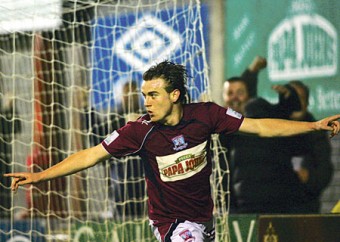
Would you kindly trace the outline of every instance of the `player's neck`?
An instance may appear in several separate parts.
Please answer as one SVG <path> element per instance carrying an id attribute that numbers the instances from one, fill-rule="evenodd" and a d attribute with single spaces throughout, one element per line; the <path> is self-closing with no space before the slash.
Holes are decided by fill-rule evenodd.
<path id="1" fill-rule="evenodd" d="M 169 126 L 174 126 L 180 123 L 181 120 L 183 116 L 183 108 L 182 104 L 176 104 L 178 105 L 174 105 L 170 115 L 169 114 L 168 119 L 162 124 Z"/>

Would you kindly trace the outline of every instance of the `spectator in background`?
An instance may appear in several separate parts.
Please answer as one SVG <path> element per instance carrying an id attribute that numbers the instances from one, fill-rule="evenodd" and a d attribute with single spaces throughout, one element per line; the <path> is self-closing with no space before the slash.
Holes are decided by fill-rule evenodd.
<path id="1" fill-rule="evenodd" d="M 307 213 L 319 213 L 321 209 L 320 199 L 322 192 L 329 184 L 333 175 L 334 169 L 331 160 L 331 146 L 326 133 L 322 132 L 314 132 L 307 135 L 301 135 L 290 138 L 291 148 L 295 150 L 295 155 L 292 160 L 294 169 L 303 185 L 305 197 L 304 200 L 306 201 L 301 209 Z M 303 121 L 311 121 L 316 120 L 312 114 L 308 111 L 309 97 L 309 88 L 303 82 L 296 80 L 290 82 L 286 85 L 278 85 L 274 86 L 274 90 L 284 95 L 290 92 L 291 88 L 295 90 L 300 100 L 301 108 L 300 110 L 292 112 L 289 118 L 292 120 Z"/>
<path id="2" fill-rule="evenodd" d="M 115 162 L 109 162 L 109 180 L 108 184 L 109 188 L 109 197 L 111 201 L 111 210 L 106 216 L 117 218 L 141 216 L 145 215 L 145 186 L 143 166 L 139 158 L 130 156 L 119 160 L 113 157 L 111 158 Z M 136 81 L 128 81 L 123 84 L 121 92 L 121 102 L 116 101 L 119 106 L 118 111 L 111 114 L 108 120 L 104 118 L 102 114 L 95 110 L 95 108 L 88 106 L 88 92 L 87 88 L 82 88 L 77 92 L 79 106 L 83 109 L 81 113 L 85 116 L 80 120 L 85 120 L 83 128 L 83 134 L 90 134 L 83 137 L 84 147 L 93 146 L 97 145 L 104 139 L 107 134 L 124 126 L 127 122 L 137 120 L 143 111 L 139 98 L 138 86 Z"/>
<path id="3" fill-rule="evenodd" d="M 105 138 L 108 133 L 108 128 L 104 123 L 106 115 L 99 112 L 93 107 L 89 105 L 89 91 L 90 93 L 89 87 L 85 86 L 81 86 L 76 89 L 76 100 L 73 101 L 76 103 L 76 107 L 80 110 L 79 114 L 80 114 L 79 120 L 82 121 L 79 128 L 81 129 L 83 134 L 84 134 L 82 138 L 83 142 L 82 147 L 90 147 L 98 144 Z"/>
<path id="4" fill-rule="evenodd" d="M 274 176 L 280 180 L 281 174 L 285 170 L 276 168 L 283 164 L 288 164 L 291 156 L 286 155 L 281 146 L 285 145 L 279 140 L 275 143 L 276 149 L 268 149 L 276 139 L 269 138 L 263 139 L 259 137 L 247 136 L 240 134 L 235 134 L 228 138 L 224 135 L 220 135 L 220 140 L 222 144 L 227 150 L 227 158 L 229 162 L 230 176 L 230 192 L 230 209 L 232 213 L 253 213 L 265 211 L 268 205 L 262 203 L 268 200 L 274 203 L 279 203 L 267 196 L 276 196 L 275 185 L 270 185 L 270 178 Z M 261 98 L 257 98 L 257 79 L 259 71 L 266 67 L 266 59 L 257 56 L 240 77 L 231 77 L 224 83 L 223 96 L 225 107 L 229 107 L 245 115 L 247 111 L 252 116 L 275 117 L 288 118 L 287 112 L 280 112 L 284 109 L 284 97 L 279 104 L 273 105 Z M 226 169 L 223 157 L 220 157 L 221 165 L 222 169 Z M 264 194 L 259 195 L 257 199 L 258 190 L 264 188 Z M 256 107 L 255 112 L 251 109 L 249 110 L 248 106 L 252 106 L 249 103 Z M 271 172 L 269 167 L 272 167 L 278 174 Z M 282 161 L 276 159 L 272 159 L 278 155 Z M 222 184 L 227 185 L 226 176 Z M 268 172 L 264 171 L 267 162 Z M 275 208 L 269 209 L 266 211 L 274 211 Z M 228 189 L 228 186 L 223 189 Z"/>
<path id="5" fill-rule="evenodd" d="M 305 155 L 312 153 L 322 159 L 329 165 L 329 157 L 319 154 L 329 154 L 329 142 L 327 141 L 319 148 L 323 151 L 319 153 L 312 143 L 314 139 L 304 140 L 307 136 L 295 138 L 264 138 L 234 134 L 232 138 L 226 139 L 225 136 L 219 136 L 222 143 L 228 150 L 227 157 L 230 163 L 231 179 L 231 212 L 240 213 L 313 213 L 317 211 L 315 208 L 315 201 L 310 201 L 313 197 L 312 192 L 307 189 L 306 183 L 301 180 L 303 171 L 297 172 L 294 169 L 291 161 L 293 156 L 300 155 Z M 263 99 L 258 97 L 256 92 L 257 86 L 257 76 L 260 70 L 266 67 L 266 60 L 260 57 L 256 57 L 253 62 L 241 76 L 228 79 L 224 85 L 224 93 L 223 93 L 225 104 L 242 113 L 245 117 L 256 118 L 281 118 L 288 119 L 294 115 L 301 112 L 303 104 L 299 97 L 298 92 L 293 86 L 277 86 L 273 88 L 280 93 L 279 104 L 274 105 Z M 314 199 L 316 194 L 320 194 L 320 188 L 314 194 Z M 318 186 L 323 188 L 326 182 L 324 182 Z M 328 167 L 322 165 L 320 167 Z"/>
<path id="6" fill-rule="evenodd" d="M 12 142 L 16 133 L 20 132 L 21 128 L 21 125 L 19 120 L 15 118 L 15 112 L 13 102 L 13 98 L 9 95 L 0 95 L 0 158 L 0 169 L 1 173 L 7 173 L 11 171 L 12 159 Z M 10 216 L 11 198 L 10 181 L 1 175 L 0 180 L 0 218 L 6 218 Z"/>
<path id="7" fill-rule="evenodd" d="M 113 216 L 117 219 L 124 217 L 140 217 L 146 215 L 145 186 L 143 165 L 139 157 L 133 156 L 134 157 L 129 157 L 119 160 L 115 158 L 116 162 L 110 162 L 110 183 L 109 196 L 113 204 Z M 122 101 L 118 113 L 111 114 L 110 119 L 111 125 L 107 126 L 110 128 L 109 133 L 122 127 L 128 122 L 137 120 L 144 111 L 140 102 L 137 81 L 131 81 L 124 84 L 122 88 Z"/>
<path id="8" fill-rule="evenodd" d="M 234 110 L 243 114 L 247 112 L 252 116 L 255 115 L 256 117 L 265 116 L 276 118 L 288 118 L 292 112 L 300 109 L 299 99 L 295 91 L 290 89 L 279 97 L 279 103 L 273 105 L 266 100 L 260 97 L 257 97 L 257 93 L 258 75 L 261 70 L 265 68 L 267 64 L 266 59 L 256 56 L 253 61 L 243 73 L 240 77 L 236 76 L 230 78 L 224 83 L 223 94 L 223 99 L 226 106 L 230 107 Z M 251 109 L 249 103 L 253 105 L 257 105 L 256 113 Z"/>

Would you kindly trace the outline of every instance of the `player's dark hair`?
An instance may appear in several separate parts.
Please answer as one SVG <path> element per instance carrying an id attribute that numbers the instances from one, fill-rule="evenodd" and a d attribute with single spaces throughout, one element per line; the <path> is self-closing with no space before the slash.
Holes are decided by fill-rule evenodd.
<path id="1" fill-rule="evenodd" d="M 165 90 L 169 93 L 176 89 L 178 89 L 180 92 L 179 102 L 186 103 L 190 101 L 186 86 L 188 76 L 185 66 L 178 64 L 166 60 L 149 68 L 143 75 L 143 81 L 153 80 L 159 78 L 164 79 L 168 84 Z"/>

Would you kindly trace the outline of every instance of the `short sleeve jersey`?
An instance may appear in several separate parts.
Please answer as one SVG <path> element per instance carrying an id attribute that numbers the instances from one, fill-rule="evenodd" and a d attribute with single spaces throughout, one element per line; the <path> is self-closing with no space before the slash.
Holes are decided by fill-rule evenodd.
<path id="1" fill-rule="evenodd" d="M 144 115 L 136 121 L 128 123 L 123 127 L 110 134 L 102 143 L 103 147 L 113 156 L 118 157 L 129 155 L 139 155 L 143 161 L 148 194 L 148 208 L 149 218 L 160 223 L 171 222 L 180 219 L 201 222 L 210 220 L 212 216 L 213 202 L 211 197 L 210 180 L 212 169 L 210 150 L 211 135 L 215 133 L 229 134 L 237 131 L 243 120 L 243 116 L 229 108 L 225 109 L 211 102 L 187 104 L 183 106 L 183 116 L 179 124 L 175 126 L 167 126 L 151 121 L 148 115 Z"/>

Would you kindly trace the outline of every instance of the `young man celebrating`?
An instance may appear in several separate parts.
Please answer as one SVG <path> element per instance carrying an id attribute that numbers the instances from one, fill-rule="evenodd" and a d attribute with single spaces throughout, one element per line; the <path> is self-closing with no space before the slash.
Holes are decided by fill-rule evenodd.
<path id="1" fill-rule="evenodd" d="M 214 228 L 212 215 L 213 205 L 210 190 L 210 176 L 212 169 L 210 154 L 210 146 L 211 134 L 216 133 L 228 134 L 239 131 L 268 137 L 277 136 L 289 136 L 319 130 L 328 130 L 332 132 L 331 136 L 338 134 L 340 127 L 339 119 L 340 115 L 329 117 L 316 122 L 297 122 L 284 120 L 264 119 L 252 119 L 246 118 L 229 108 L 223 108 L 213 103 L 198 103 L 186 104 L 187 98 L 187 92 L 185 86 L 187 79 L 187 73 L 185 67 L 168 61 L 164 61 L 152 67 L 143 74 L 142 94 L 145 100 L 144 104 L 147 113 L 136 121 L 128 123 L 120 129 L 114 131 L 99 145 L 73 154 L 61 162 L 41 172 L 35 173 L 12 173 L 4 176 L 13 177 L 12 190 L 16 191 L 20 185 L 40 182 L 71 174 L 95 165 L 111 156 L 120 157 L 128 155 L 138 155 L 143 159 L 148 192 L 148 212 L 151 226 L 158 241 L 190 241 L 201 242 L 214 240 Z"/>

